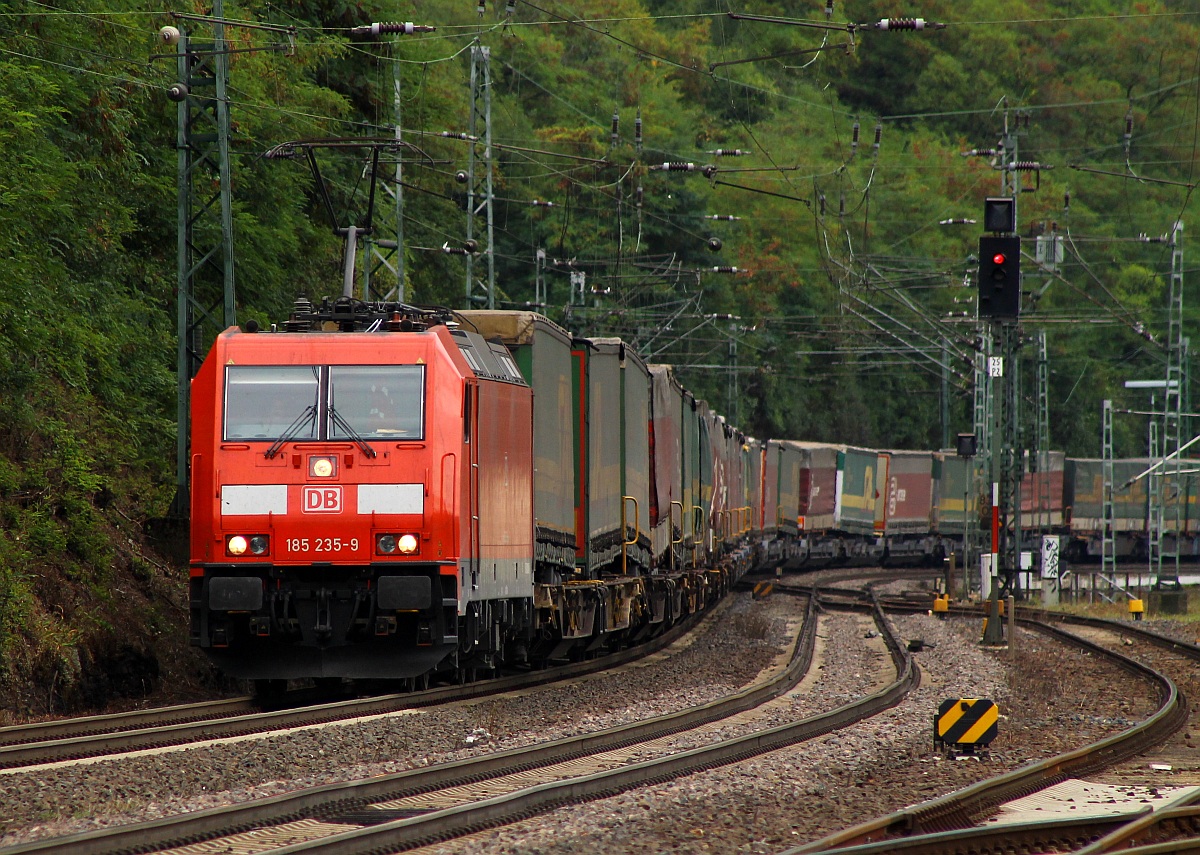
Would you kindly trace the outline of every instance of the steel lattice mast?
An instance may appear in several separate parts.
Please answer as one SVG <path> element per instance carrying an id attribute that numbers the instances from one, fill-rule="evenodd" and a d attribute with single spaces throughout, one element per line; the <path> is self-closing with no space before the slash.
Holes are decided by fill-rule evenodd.
<path id="1" fill-rule="evenodd" d="M 178 84 L 170 92 L 179 99 L 177 118 L 177 188 L 178 210 L 177 263 L 177 419 L 176 493 L 171 515 L 179 519 L 188 516 L 188 432 L 190 412 L 190 382 L 203 359 L 208 343 L 223 329 L 236 323 L 236 301 L 232 225 L 229 100 L 227 95 L 228 55 L 224 33 L 222 0 L 214 0 L 211 43 L 191 42 L 185 28 L 180 28 L 177 45 Z"/>

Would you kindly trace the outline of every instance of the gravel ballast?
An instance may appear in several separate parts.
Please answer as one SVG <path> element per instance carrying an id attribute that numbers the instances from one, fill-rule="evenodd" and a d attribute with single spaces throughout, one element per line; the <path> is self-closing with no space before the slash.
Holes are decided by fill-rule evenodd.
<path id="1" fill-rule="evenodd" d="M 978 620 L 939 620 L 925 616 L 892 618 L 900 638 L 925 641 L 915 658 L 922 671 L 922 686 L 899 706 L 845 731 L 732 766 L 562 811 L 429 849 L 438 852 L 772 852 L 937 795 L 1122 730 L 1152 712 L 1145 690 L 1133 677 L 1030 633 L 1019 632 L 1020 657 L 980 647 Z M 787 627 L 798 624 L 803 599 L 778 595 L 759 602 L 738 594 L 676 653 L 610 676 L 580 680 L 527 694 L 331 725 L 216 745 L 0 775 L 4 831 L 0 846 L 225 804 L 334 781 L 356 779 L 604 728 L 702 703 L 743 687 L 791 645 Z M 822 618 L 818 668 L 794 695 L 775 702 L 755 729 L 825 711 L 867 694 L 894 676 L 861 616 L 831 612 Z M 1001 732 L 987 760 L 947 761 L 932 751 L 932 714 L 941 700 L 952 697 L 991 697 L 1001 706 Z M 689 737 L 680 736 L 678 748 L 690 747 Z"/>

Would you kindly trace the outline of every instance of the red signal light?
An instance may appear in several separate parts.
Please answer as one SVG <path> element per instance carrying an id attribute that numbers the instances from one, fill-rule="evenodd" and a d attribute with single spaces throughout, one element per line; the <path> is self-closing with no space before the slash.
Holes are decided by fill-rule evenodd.
<path id="1" fill-rule="evenodd" d="M 1006 256 L 1002 253 L 997 253 L 993 255 L 992 262 L 996 265 L 1003 265 L 1006 261 Z"/>

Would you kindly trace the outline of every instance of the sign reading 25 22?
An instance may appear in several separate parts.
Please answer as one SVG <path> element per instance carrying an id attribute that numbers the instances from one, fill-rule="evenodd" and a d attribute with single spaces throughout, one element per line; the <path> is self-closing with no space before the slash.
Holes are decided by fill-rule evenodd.
<path id="1" fill-rule="evenodd" d="M 327 485 L 325 486 L 304 486 L 302 494 L 304 513 L 340 513 L 343 507 L 342 496 L 342 487 L 338 485 Z"/>

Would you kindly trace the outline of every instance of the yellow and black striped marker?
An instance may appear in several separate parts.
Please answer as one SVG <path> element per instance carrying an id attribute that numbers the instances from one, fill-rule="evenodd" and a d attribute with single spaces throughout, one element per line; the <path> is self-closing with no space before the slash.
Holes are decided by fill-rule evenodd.
<path id="1" fill-rule="evenodd" d="M 763 581 L 756 584 L 752 593 L 752 598 L 756 600 L 764 599 L 772 594 L 773 590 L 773 583 L 765 581 Z"/>
<path id="2" fill-rule="evenodd" d="M 934 748 L 949 748 L 966 753 L 971 753 L 978 747 L 986 748 L 996 737 L 998 730 L 998 708 L 991 699 L 947 699 L 940 703 L 934 725 Z"/>

